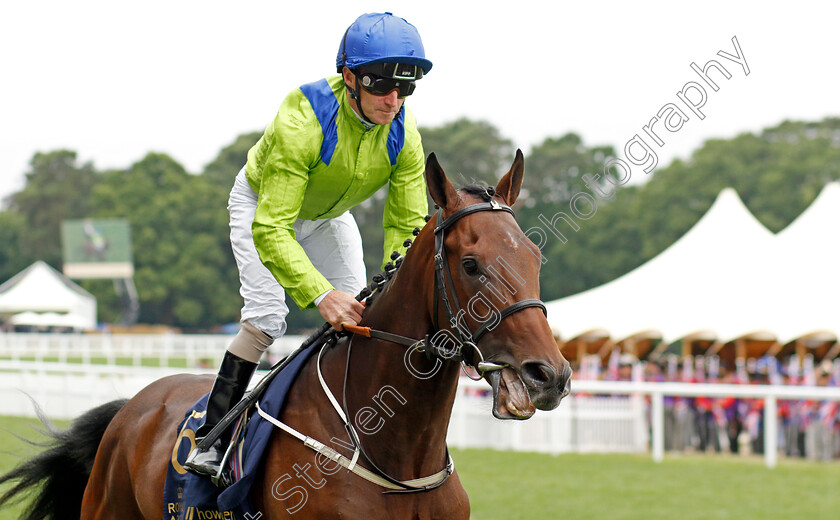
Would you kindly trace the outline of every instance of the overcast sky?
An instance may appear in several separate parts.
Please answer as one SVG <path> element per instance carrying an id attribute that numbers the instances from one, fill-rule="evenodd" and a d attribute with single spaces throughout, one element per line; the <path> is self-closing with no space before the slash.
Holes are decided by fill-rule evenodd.
<path id="1" fill-rule="evenodd" d="M 0 10 L 0 197 L 21 189 L 32 153 L 69 147 L 98 168 L 127 167 L 150 151 L 166 152 L 196 173 L 239 134 L 265 128 L 289 90 L 334 72 L 335 53 L 344 30 L 361 12 L 390 11 L 417 25 L 434 68 L 407 102 L 424 126 L 437 126 L 463 116 L 487 120 L 526 152 L 547 137 L 573 131 L 582 135 L 587 145 L 610 144 L 620 149 L 669 102 L 682 107 L 690 118 L 678 132 L 660 131 L 664 144 L 655 148 L 662 166 L 675 156 L 686 157 L 710 137 L 728 138 L 746 131 L 757 131 L 787 119 L 818 120 L 838 112 L 838 4 L 830 2 L 635 1 L 467 2 L 424 0 L 408 2 L 166 1 L 124 2 L 80 0 L 28 2 L 4 2 Z M 702 67 L 714 58 L 732 75 L 728 80 L 712 72 L 720 90 L 708 89 L 702 120 L 683 106 L 676 95 L 688 81 L 703 82 L 689 66 L 693 61 Z M 750 74 L 741 65 L 717 55 L 718 51 L 736 54 L 731 38 L 737 37 Z"/>

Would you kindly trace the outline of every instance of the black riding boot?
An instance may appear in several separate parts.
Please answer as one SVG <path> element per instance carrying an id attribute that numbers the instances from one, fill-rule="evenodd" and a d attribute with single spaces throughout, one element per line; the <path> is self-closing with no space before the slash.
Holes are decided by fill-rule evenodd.
<path id="1" fill-rule="evenodd" d="M 204 438 L 210 431 L 243 396 L 250 380 L 256 368 L 257 364 L 245 360 L 227 351 L 208 399 L 205 423 L 196 432 L 196 443 Z M 213 477 L 214 482 L 220 477 L 222 464 L 224 455 L 231 441 L 231 433 L 228 429 L 206 452 L 195 447 L 188 457 L 185 466 L 191 472 L 200 475 Z"/>

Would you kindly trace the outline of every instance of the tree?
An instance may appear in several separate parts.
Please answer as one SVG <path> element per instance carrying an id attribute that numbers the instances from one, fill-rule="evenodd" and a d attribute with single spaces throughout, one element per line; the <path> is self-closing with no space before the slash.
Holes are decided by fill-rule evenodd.
<path id="1" fill-rule="evenodd" d="M 547 138 L 526 155 L 524 185 L 515 207 L 518 222 L 529 237 L 538 242 L 542 241 L 542 253 L 545 261 L 541 271 L 541 296 L 545 299 L 552 299 L 579 291 L 598 278 L 598 274 L 604 270 L 604 262 L 610 262 L 612 258 L 591 252 L 592 240 L 600 234 L 597 223 L 604 220 L 603 214 L 610 201 L 603 199 L 589 186 L 584 174 L 601 174 L 600 183 L 605 184 L 603 177 L 604 165 L 608 158 L 614 156 L 614 150 L 608 146 L 587 147 L 578 134 L 568 133 L 558 138 Z M 593 214 L 583 218 L 575 216 L 576 207 Z M 586 195 L 588 202 L 575 202 L 582 194 Z M 611 192 L 615 189 L 611 187 L 604 192 Z"/>
<path id="2" fill-rule="evenodd" d="M 206 328 L 218 323 L 235 319 L 241 301 L 237 294 L 238 287 L 228 239 L 226 191 L 199 176 L 191 176 L 169 156 L 152 153 L 125 171 L 109 171 L 93 193 L 99 217 L 121 217 L 130 220 L 135 266 L 135 280 L 141 304 L 140 321 L 166 324 L 190 328 Z"/>
<path id="3" fill-rule="evenodd" d="M 22 244 L 26 231 L 26 225 L 25 218 L 21 214 L 8 210 L 0 212 L 0 285 L 4 282 L 22 270 L 34 261 L 26 252 Z"/>
<path id="4" fill-rule="evenodd" d="M 524 186 L 514 210 L 523 231 L 539 225 L 547 235 L 541 278 L 542 299 L 549 300 L 578 292 L 612 280 L 660 253 L 686 232 L 708 209 L 722 188 L 733 186 L 753 213 L 774 232 L 784 228 L 812 202 L 827 181 L 840 179 L 840 117 L 816 122 L 785 122 L 758 133 L 747 133 L 728 140 L 709 140 L 687 160 L 676 160 L 651 174 L 646 184 L 620 187 L 612 199 L 601 198 L 583 178 L 584 173 L 603 174 L 605 160 L 616 153 L 610 146 L 587 146 L 576 133 L 546 139 L 527 153 Z M 78 165 L 75 152 L 64 150 L 34 154 L 24 189 L 10 197 L 8 210 L 0 212 L 0 282 L 39 259 L 61 266 L 60 222 L 66 218 L 116 217 L 130 220 L 142 321 L 200 330 L 237 319 L 241 303 L 237 273 L 230 247 L 226 202 L 234 176 L 244 163 L 247 151 L 261 134 L 242 134 L 205 168 L 203 175 L 191 175 L 168 155 L 151 153 L 131 167 L 99 174 L 91 164 Z M 420 129 L 426 152 L 434 151 L 458 185 L 479 180 L 492 184 L 510 165 L 513 147 L 491 124 L 463 119 L 437 127 Z M 362 234 L 369 277 L 379 270 L 382 257 L 382 217 L 387 187 L 353 210 Z M 102 319 L 116 322 L 120 307 L 111 281 L 87 280 L 82 284 L 97 296 Z M 293 304 L 287 321 L 290 332 L 299 332 L 323 323 L 318 311 L 298 311 Z M 585 219 L 573 214 L 570 203 L 587 193 L 597 205 Z M 573 216 L 577 230 L 561 219 L 555 221 L 565 240 L 548 230 L 546 225 L 560 212 Z"/>
<path id="5" fill-rule="evenodd" d="M 253 132 L 238 136 L 233 143 L 224 148 L 214 160 L 206 166 L 202 175 L 210 183 L 221 187 L 229 191 L 233 185 L 234 179 L 237 174 L 245 164 L 247 159 L 247 154 L 250 149 L 262 136 L 262 132 Z"/>
<path id="6" fill-rule="evenodd" d="M 90 195 L 93 187 L 98 181 L 100 176 L 90 163 L 78 166 L 76 152 L 67 150 L 60 150 L 47 153 L 36 153 L 30 163 L 30 171 L 26 173 L 26 183 L 23 190 L 11 196 L 10 210 L 21 216 L 24 222 L 23 234 L 19 237 L 20 256 L 26 264 L 41 259 L 59 270 L 62 263 L 61 238 L 61 222 L 66 219 L 87 217 L 91 210 Z"/>
<path id="7" fill-rule="evenodd" d="M 494 186 L 500 176 L 506 171 L 513 157 L 513 147 L 510 140 L 501 136 L 496 128 L 489 123 L 482 121 L 473 121 L 462 118 L 453 122 L 432 128 L 420 127 L 424 150 L 427 155 L 434 152 L 450 178 L 456 184 L 465 184 L 482 181 Z"/>
<path id="8" fill-rule="evenodd" d="M 529 207 L 539 207 L 566 203 L 578 192 L 589 191 L 583 178 L 585 173 L 600 173 L 604 171 L 604 165 L 607 159 L 615 155 L 614 149 L 608 146 L 586 147 L 578 134 L 568 133 L 558 138 L 548 138 L 531 150 L 527 157 L 526 168 L 527 187 L 526 199 L 522 201 Z"/>

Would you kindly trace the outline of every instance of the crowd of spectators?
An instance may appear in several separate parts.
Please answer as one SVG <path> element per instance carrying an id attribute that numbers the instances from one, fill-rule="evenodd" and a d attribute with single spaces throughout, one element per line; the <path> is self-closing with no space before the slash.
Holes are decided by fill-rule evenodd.
<path id="1" fill-rule="evenodd" d="M 612 354 L 605 369 L 599 356 L 585 356 L 576 373 L 576 378 L 621 381 L 635 381 L 783 385 L 840 386 L 840 359 L 815 364 L 812 356 L 808 355 L 801 361 L 795 355 L 784 365 L 770 355 L 759 359 L 738 360 L 733 366 L 724 366 L 717 357 L 668 356 L 660 362 L 639 361 L 632 355 L 619 353 L 617 349 Z M 764 453 L 764 400 L 729 397 L 684 397 L 666 396 L 664 404 L 665 450 L 677 451 L 751 453 Z M 779 450 L 789 456 L 825 461 L 840 458 L 840 401 L 778 400 Z"/>

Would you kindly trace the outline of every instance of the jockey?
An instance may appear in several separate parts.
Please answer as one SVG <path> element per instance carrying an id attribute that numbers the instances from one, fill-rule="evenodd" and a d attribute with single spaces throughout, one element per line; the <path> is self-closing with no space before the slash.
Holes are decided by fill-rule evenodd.
<path id="1" fill-rule="evenodd" d="M 228 347 L 208 400 L 206 422 L 195 434 L 200 441 L 242 397 L 264 351 L 285 332 L 288 308 L 284 300 L 287 293 L 301 309 L 315 308 L 338 331 L 345 324 L 358 325 L 364 308 L 354 297 L 367 283 L 360 232 L 349 210 L 389 183 L 387 200 L 383 216 L 385 264 L 393 251 L 405 252 L 403 243 L 415 227 L 423 227 L 428 209 L 424 176 L 424 155 L 414 116 L 404 106 L 405 98 L 413 93 L 416 81 L 432 69 L 416 28 L 403 19 L 386 13 L 362 15 L 347 29 L 340 42 L 336 63 L 339 74 L 305 85 L 290 93 L 256 145 L 250 149 L 245 167 L 238 173 L 229 198 L 231 241 L 239 272 L 244 306 L 241 312 L 241 329 Z M 196 474 L 219 476 L 222 458 L 231 438 L 220 438 L 208 451 L 193 450 L 185 465 Z"/>

